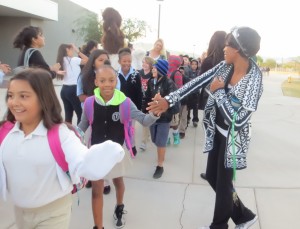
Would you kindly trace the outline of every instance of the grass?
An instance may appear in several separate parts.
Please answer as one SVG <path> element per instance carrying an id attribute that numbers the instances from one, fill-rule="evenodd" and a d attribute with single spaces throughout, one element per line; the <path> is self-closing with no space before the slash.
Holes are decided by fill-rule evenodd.
<path id="1" fill-rule="evenodd" d="M 288 96 L 300 98 L 300 78 L 296 78 L 292 77 L 289 79 L 291 79 L 289 83 L 289 80 L 285 80 L 282 84 L 281 86 L 283 93 L 284 96 Z"/>

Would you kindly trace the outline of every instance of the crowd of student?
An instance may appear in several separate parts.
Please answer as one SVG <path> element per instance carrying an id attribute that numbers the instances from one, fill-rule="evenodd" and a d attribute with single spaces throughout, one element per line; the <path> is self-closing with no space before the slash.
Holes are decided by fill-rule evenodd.
<path id="1" fill-rule="evenodd" d="M 135 58 L 135 49 L 127 47 L 124 35 L 120 29 L 122 18 L 114 8 L 108 8 L 103 12 L 104 32 L 101 43 L 103 49 L 99 49 L 97 41 L 89 41 L 81 50 L 73 44 L 61 44 L 58 49 L 57 63 L 50 67 L 45 61 L 39 49 L 45 45 L 45 39 L 41 28 L 30 26 L 23 29 L 14 40 L 14 47 L 22 49 L 17 65 L 22 66 L 26 57 L 30 67 L 12 77 L 9 85 L 6 99 L 9 110 L 0 125 L 3 129 L 8 122 L 14 124 L 1 141 L 0 186 L 3 193 L 11 193 L 15 204 L 17 224 L 19 228 L 68 228 L 71 211 L 71 202 L 70 193 L 72 186 L 81 176 L 89 180 L 87 187 L 92 187 L 92 206 L 95 229 L 103 228 L 103 194 L 109 194 L 111 180 L 116 190 L 116 204 L 114 212 L 115 228 L 122 228 L 125 224 L 123 203 L 125 188 L 123 177 L 129 156 L 122 151 L 128 150 L 134 158 L 140 149 L 145 151 L 151 139 L 157 150 L 157 165 L 153 175 L 154 180 L 163 176 L 165 156 L 169 144 L 180 145 L 180 140 L 186 137 L 187 128 L 190 122 L 197 128 L 199 122 L 198 109 L 204 110 L 204 124 L 206 133 L 205 150 L 209 155 L 206 173 L 202 173 L 201 177 L 207 180 L 216 193 L 216 201 L 213 221 L 210 226 L 202 228 L 220 229 L 228 228 L 227 222 L 231 217 L 239 229 L 248 228 L 257 220 L 257 216 L 244 206 L 238 197 L 232 183 L 233 171 L 246 167 L 246 152 L 249 142 L 248 138 L 251 113 L 257 109 L 257 104 L 262 92 L 261 74 L 256 64 L 251 59 L 259 49 L 260 38 L 256 31 L 247 27 L 237 28 L 228 34 L 223 31 L 216 31 L 211 38 L 205 59 L 194 59 L 186 55 L 167 55 L 162 38 L 158 39 L 151 50 L 145 52 L 143 58 Z M 47 132 L 59 124 L 59 137 L 68 167 L 69 177 L 63 173 L 57 161 L 52 157 L 54 153 Z M 67 126 L 73 123 L 73 112 L 77 115 L 77 126 L 89 137 L 85 147 Z M 65 118 L 61 118 L 61 109 L 51 79 L 56 77 L 64 81 L 60 94 L 63 104 Z M 136 143 L 134 133 L 135 120 L 143 126 L 142 142 Z M 0 64 L 0 77 L 11 70 L 8 65 Z M 229 143 L 235 137 L 236 152 L 232 152 Z M 19 169 L 25 172 L 20 180 Z M 107 151 L 108 147 L 110 154 L 96 153 Z"/>

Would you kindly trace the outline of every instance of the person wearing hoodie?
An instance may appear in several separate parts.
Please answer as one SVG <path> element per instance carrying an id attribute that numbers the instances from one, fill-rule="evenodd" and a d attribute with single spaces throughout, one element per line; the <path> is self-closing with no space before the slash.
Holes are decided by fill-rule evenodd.
<path id="1" fill-rule="evenodd" d="M 159 119 L 155 123 L 150 126 L 151 139 L 157 148 L 157 154 L 158 156 L 156 169 L 154 174 L 152 178 L 157 179 L 161 177 L 164 171 L 163 165 L 165 158 L 167 141 L 168 139 L 168 135 L 173 114 L 175 112 L 175 108 L 171 108 L 161 115 Z M 152 99 L 158 92 L 162 97 L 176 90 L 177 89 L 175 84 L 172 80 L 167 77 L 168 65 L 169 65 L 167 61 L 160 58 L 153 66 L 152 72 L 153 76 L 148 82 L 148 87 L 146 92 L 147 104 L 152 101 Z"/>
<path id="2" fill-rule="evenodd" d="M 180 144 L 180 139 L 185 137 L 185 133 L 187 125 L 187 117 L 188 113 L 187 106 L 188 99 L 183 99 L 185 100 L 180 101 L 180 110 L 178 114 L 175 114 L 171 123 L 170 135 L 173 135 L 174 141 L 174 145 L 176 145 Z M 180 71 L 182 60 L 180 56 L 172 55 L 171 54 L 168 60 L 169 62 L 169 66 L 168 75 L 175 83 L 177 87 L 177 88 L 181 88 L 186 82 L 188 78 Z M 170 143 L 170 139 L 169 137 L 168 144 L 169 145 Z"/>

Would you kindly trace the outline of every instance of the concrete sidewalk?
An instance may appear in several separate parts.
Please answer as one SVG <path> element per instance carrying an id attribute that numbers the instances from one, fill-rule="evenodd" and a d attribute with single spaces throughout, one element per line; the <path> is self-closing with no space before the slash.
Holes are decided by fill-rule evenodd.
<path id="1" fill-rule="evenodd" d="M 264 77 L 264 92 L 257 111 L 252 118 L 252 138 L 248 155 L 248 169 L 238 171 L 236 185 L 238 194 L 246 206 L 259 215 L 259 220 L 250 229 L 300 229 L 300 223 L 299 218 L 300 214 L 300 132 L 300 99 L 282 96 L 280 85 L 286 77 L 278 75 L 272 75 Z M 124 204 L 127 211 L 125 228 L 136 229 L 196 229 L 200 226 L 209 225 L 212 219 L 215 194 L 207 183 L 199 177 L 199 173 L 205 172 L 207 155 L 202 153 L 203 141 L 203 131 L 200 124 L 197 128 L 189 127 L 186 134 L 179 147 L 170 146 L 167 150 L 166 161 L 164 166 L 165 171 L 161 179 L 157 180 L 152 179 L 156 164 L 156 151 L 154 146 L 150 143 L 146 152 L 139 152 L 128 170 L 125 179 L 126 190 Z M 77 206 L 76 194 L 74 198 L 73 212 L 70 229 L 92 229 L 93 221 L 91 206 L 91 189 L 86 189 L 80 192 L 80 205 Z M 104 198 L 104 225 L 106 229 L 113 229 L 113 211 L 115 204 L 115 192 L 113 187 L 112 192 Z M 0 229 L 9 228 L 15 228 L 11 203 L 0 202 Z M 0 99 L 1 115 L 3 114 L 5 89 L 0 89 Z M 137 124 L 137 147 L 140 141 L 141 127 Z M 230 222 L 229 229 L 234 228 L 234 223 Z M 61 87 L 56 86 L 58 93 Z"/>

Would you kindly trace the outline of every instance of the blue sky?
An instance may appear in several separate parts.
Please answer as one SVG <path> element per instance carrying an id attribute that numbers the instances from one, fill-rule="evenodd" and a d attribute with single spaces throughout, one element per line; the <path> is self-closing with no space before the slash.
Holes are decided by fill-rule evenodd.
<path id="1" fill-rule="evenodd" d="M 100 14 L 100 12 L 108 6 L 113 7 L 119 11 L 123 18 L 137 18 L 145 21 L 151 26 L 151 31 L 147 31 L 147 37 L 141 40 L 152 43 L 157 39 L 159 3 L 161 7 L 160 37 L 164 39 L 165 43 L 167 49 L 183 52 L 200 54 L 207 48 L 210 37 L 217 30 L 222 30 L 229 32 L 232 27 L 237 26 L 248 26 L 257 30 L 261 36 L 261 49 L 258 54 L 264 57 L 283 58 L 296 56 L 300 56 L 300 44 L 299 17 L 299 1 L 295 0 L 276 1 L 258 0 L 247 1 L 235 0 L 212 0 L 208 1 L 190 0 L 179 1 L 171 0 L 165 0 L 161 1 L 153 0 L 103 0 L 99 1 L 87 0 L 72 0 Z"/>

